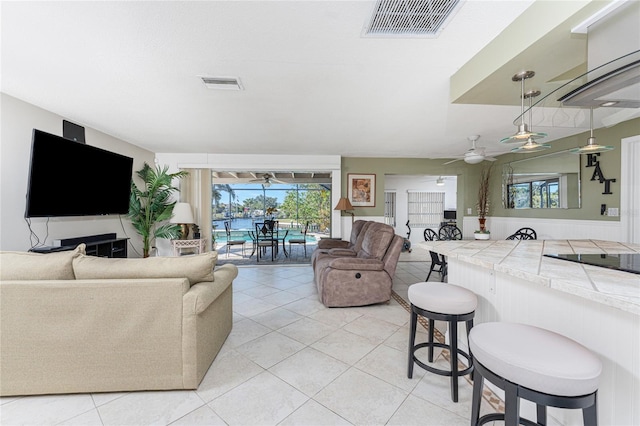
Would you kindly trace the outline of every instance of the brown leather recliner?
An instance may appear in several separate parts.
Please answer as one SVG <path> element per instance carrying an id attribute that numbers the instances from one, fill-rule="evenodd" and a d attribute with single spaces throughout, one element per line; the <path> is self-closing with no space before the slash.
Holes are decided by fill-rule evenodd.
<path id="1" fill-rule="evenodd" d="M 357 252 L 360 248 L 367 228 L 373 223 L 376 222 L 361 220 L 357 220 L 353 224 L 349 242 L 345 240 L 325 239 L 321 239 L 318 243 L 317 249 L 313 252 L 311 262 L 312 266 L 315 267 L 318 258 L 328 255 L 335 256 L 356 256 Z"/>
<path id="2" fill-rule="evenodd" d="M 403 238 L 395 234 L 392 227 L 382 223 L 370 222 L 361 238 L 361 245 L 354 256 L 335 256 L 325 253 L 317 257 L 314 269 L 314 278 L 321 302 L 328 307 L 364 306 L 388 301 L 391 297 L 392 281 L 403 244 Z"/>

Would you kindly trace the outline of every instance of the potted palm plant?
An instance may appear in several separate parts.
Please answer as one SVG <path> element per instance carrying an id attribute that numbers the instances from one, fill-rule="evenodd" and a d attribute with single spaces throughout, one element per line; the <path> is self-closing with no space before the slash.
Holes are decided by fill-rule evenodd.
<path id="1" fill-rule="evenodd" d="M 145 162 L 143 168 L 135 173 L 142 179 L 144 184 L 142 189 L 138 188 L 132 179 L 129 211 L 127 215 L 136 231 L 142 237 L 143 245 L 143 257 L 148 257 L 152 241 L 158 238 L 176 239 L 180 233 L 180 225 L 168 223 L 159 223 L 167 221 L 171 218 L 175 201 L 171 201 L 171 195 L 175 192 L 180 190 L 172 185 L 172 179 L 185 177 L 189 172 L 183 171 L 175 173 L 168 173 L 168 166 L 162 167 L 158 166 L 154 169 Z"/>

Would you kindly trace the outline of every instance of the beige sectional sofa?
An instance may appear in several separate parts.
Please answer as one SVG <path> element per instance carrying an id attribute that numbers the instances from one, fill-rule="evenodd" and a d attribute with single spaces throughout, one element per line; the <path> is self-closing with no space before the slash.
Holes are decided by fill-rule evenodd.
<path id="1" fill-rule="evenodd" d="M 217 258 L 217 252 L 171 258 L 123 259 L 108 259 L 84 255 L 82 245 L 74 251 L 45 254 L 14 252 L 0 252 L 0 395 L 54 394 L 143 390 L 196 389 L 231 331 L 232 323 L 232 281 L 237 275 L 237 268 L 231 264 L 214 269 Z"/>

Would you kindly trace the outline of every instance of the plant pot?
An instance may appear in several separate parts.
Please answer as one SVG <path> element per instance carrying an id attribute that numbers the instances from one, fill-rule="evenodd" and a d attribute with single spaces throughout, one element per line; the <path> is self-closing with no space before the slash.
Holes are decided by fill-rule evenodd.
<path id="1" fill-rule="evenodd" d="M 490 233 L 474 233 L 474 238 L 477 240 L 489 240 L 490 238 Z"/>

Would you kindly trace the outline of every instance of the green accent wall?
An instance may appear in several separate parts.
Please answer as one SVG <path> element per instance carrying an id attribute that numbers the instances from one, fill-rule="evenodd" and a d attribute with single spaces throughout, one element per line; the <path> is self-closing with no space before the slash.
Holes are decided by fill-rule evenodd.
<path id="1" fill-rule="evenodd" d="M 620 199 L 621 139 L 640 134 L 640 117 L 609 128 L 602 128 L 594 131 L 594 135 L 599 144 L 615 146 L 613 151 L 601 153 L 598 159 L 603 176 L 607 179 L 617 179 L 611 185 L 611 195 L 604 194 L 604 185 L 597 180 L 591 181 L 594 171 L 593 167 L 586 167 L 586 155 L 580 156 L 581 168 L 581 208 L 561 209 L 506 209 L 502 207 L 502 170 L 504 165 L 512 161 L 523 159 L 527 156 L 532 157 L 585 145 L 589 136 L 587 132 L 550 142 L 552 149 L 532 154 L 506 154 L 498 156 L 498 160 L 492 163 L 486 161 L 473 166 L 460 161 L 444 166 L 445 160 L 441 159 L 342 157 L 342 189 L 341 196 L 347 196 L 347 177 L 349 173 L 362 174 L 376 174 L 376 207 L 359 207 L 354 209 L 355 216 L 384 216 L 384 199 L 385 175 L 432 175 L 457 176 L 457 208 L 459 216 L 467 216 L 467 207 L 472 209 L 472 216 L 476 216 L 476 205 L 479 177 L 483 168 L 492 167 L 490 202 L 490 216 L 509 217 L 592 220 L 619 221 L 619 217 L 612 217 L 600 215 L 600 204 L 620 208 Z"/>

